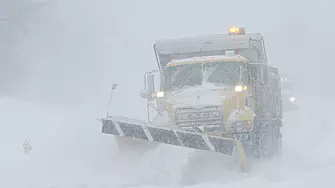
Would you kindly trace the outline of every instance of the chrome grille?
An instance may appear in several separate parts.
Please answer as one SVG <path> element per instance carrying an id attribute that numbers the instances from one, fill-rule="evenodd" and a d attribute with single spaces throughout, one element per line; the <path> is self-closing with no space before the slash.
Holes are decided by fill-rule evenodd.
<path id="1" fill-rule="evenodd" d="M 217 127 L 221 125 L 223 121 L 223 108 L 220 106 L 208 106 L 199 109 L 195 108 L 178 108 L 175 113 L 175 121 L 177 126 L 182 127 L 190 127 L 195 125 L 199 126 L 203 126 L 205 125 L 209 127 L 213 126 Z"/>

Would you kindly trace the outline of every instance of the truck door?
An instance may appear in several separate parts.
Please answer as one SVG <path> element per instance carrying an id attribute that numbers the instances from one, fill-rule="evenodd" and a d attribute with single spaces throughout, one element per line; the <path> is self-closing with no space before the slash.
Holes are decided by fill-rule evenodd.
<path id="1" fill-rule="evenodd" d="M 253 106 L 251 106 L 254 110 L 256 114 L 256 115 L 260 115 L 260 108 L 262 104 L 261 102 L 260 87 L 260 83 L 259 81 L 260 77 L 258 73 L 259 71 L 257 65 L 249 64 L 248 68 L 249 70 L 250 79 L 249 80 L 249 86 L 248 86 L 252 91 L 253 95 L 252 96 Z"/>
<path id="2" fill-rule="evenodd" d="M 268 86 L 269 82 L 268 72 L 268 68 L 267 65 L 263 64 L 250 64 L 249 68 L 251 76 L 251 80 L 250 84 L 251 84 L 254 90 L 254 103 L 255 101 L 254 107 L 255 113 L 260 116 L 264 116 L 270 111 L 272 107 L 270 106 L 272 105 L 271 100 L 271 91 Z"/>

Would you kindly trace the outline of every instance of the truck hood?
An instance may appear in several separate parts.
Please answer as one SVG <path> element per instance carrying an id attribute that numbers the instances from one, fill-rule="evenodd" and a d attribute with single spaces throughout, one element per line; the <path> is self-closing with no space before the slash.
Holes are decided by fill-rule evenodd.
<path id="1" fill-rule="evenodd" d="M 224 100 L 225 100 L 230 97 L 233 93 L 233 88 L 232 86 L 222 85 L 206 84 L 200 86 L 185 88 L 175 91 L 168 93 L 167 97 L 167 101 L 172 107 L 174 111 L 177 108 L 184 107 L 201 108 L 205 106 L 218 105 L 222 105 Z"/>

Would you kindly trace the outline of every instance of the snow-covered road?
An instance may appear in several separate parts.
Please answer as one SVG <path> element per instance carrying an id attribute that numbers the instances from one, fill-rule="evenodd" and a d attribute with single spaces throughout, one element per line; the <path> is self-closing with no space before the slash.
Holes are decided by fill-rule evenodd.
<path id="1" fill-rule="evenodd" d="M 96 116 L 87 111 L 78 111 L 60 107 L 42 106 L 8 98 L 0 98 L 0 187 L 17 188 L 44 188 L 48 187 L 67 188 L 96 188 L 132 187 L 183 187 L 177 184 L 180 177 L 180 169 L 186 160 L 186 156 L 189 151 L 181 148 L 164 147 L 160 152 L 153 152 L 146 157 L 130 156 L 118 156 L 113 137 L 100 134 L 101 128 Z M 330 188 L 333 183 L 332 177 L 335 172 L 335 146 L 335 127 L 332 118 L 332 110 L 335 100 L 324 97 L 320 100 L 316 97 L 308 97 L 300 99 L 301 110 L 285 114 L 285 126 L 283 130 L 284 140 L 284 155 L 281 161 L 263 163 L 253 169 L 249 175 L 237 177 L 233 180 L 222 183 L 216 183 L 204 182 L 190 187 L 221 187 L 237 188 L 241 187 L 274 188 L 310 188 L 326 186 Z M 24 154 L 22 145 L 25 138 L 34 146 L 30 154 Z M 157 182 L 159 177 L 164 177 L 164 183 L 168 182 L 168 185 L 155 185 L 151 182 Z"/>

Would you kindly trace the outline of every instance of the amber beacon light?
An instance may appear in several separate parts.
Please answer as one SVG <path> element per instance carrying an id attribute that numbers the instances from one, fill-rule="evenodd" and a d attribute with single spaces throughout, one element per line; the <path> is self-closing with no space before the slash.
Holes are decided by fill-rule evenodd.
<path id="1" fill-rule="evenodd" d="M 244 35 L 245 33 L 245 28 L 243 27 L 233 27 L 229 28 L 229 33 L 228 31 L 229 35 Z"/>

